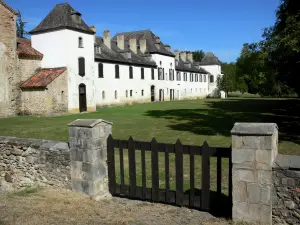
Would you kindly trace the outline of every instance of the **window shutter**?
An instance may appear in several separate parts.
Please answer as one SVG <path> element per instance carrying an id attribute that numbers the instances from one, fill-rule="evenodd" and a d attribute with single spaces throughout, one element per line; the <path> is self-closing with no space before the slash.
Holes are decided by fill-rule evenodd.
<path id="1" fill-rule="evenodd" d="M 119 65 L 115 65 L 115 78 L 119 78 Z"/>
<path id="2" fill-rule="evenodd" d="M 104 64 L 100 63 L 98 65 L 98 76 L 99 78 L 103 78 L 103 65 Z"/>
<path id="3" fill-rule="evenodd" d="M 151 75 L 153 81 L 155 77 L 154 76 L 154 68 L 151 69 Z"/>
<path id="4" fill-rule="evenodd" d="M 162 80 L 166 79 L 165 78 L 164 67 L 163 69 L 163 73 Z"/>
<path id="5" fill-rule="evenodd" d="M 141 79 L 144 79 L 144 68 L 141 68 Z"/>
<path id="6" fill-rule="evenodd" d="M 172 76 L 172 80 L 176 79 L 175 78 L 174 75 L 175 77 L 174 72 L 175 72 L 173 68 Z"/>
<path id="7" fill-rule="evenodd" d="M 80 76 L 84 76 L 85 74 L 85 59 L 82 57 L 81 56 L 78 60 L 79 70 L 79 74 Z"/>

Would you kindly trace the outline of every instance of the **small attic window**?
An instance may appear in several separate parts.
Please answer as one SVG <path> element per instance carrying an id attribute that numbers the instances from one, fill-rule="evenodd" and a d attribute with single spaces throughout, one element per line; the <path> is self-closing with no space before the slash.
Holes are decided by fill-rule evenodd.
<path id="1" fill-rule="evenodd" d="M 71 11 L 71 16 L 73 21 L 79 23 L 81 22 L 81 13 L 78 12 L 74 10 Z"/>
<path id="2" fill-rule="evenodd" d="M 84 38 L 80 37 L 78 39 L 78 46 L 79 48 L 83 48 L 83 39 Z"/>

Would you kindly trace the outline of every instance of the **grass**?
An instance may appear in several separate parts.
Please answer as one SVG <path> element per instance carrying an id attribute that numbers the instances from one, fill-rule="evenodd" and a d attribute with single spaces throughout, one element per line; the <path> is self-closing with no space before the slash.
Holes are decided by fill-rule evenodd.
<path id="1" fill-rule="evenodd" d="M 21 196 L 25 197 L 26 196 L 30 196 L 30 195 L 38 192 L 41 188 L 40 187 L 36 187 L 32 186 L 34 187 L 26 187 L 17 191 L 11 193 L 10 195 L 13 196 Z"/>
<path id="2" fill-rule="evenodd" d="M 99 118 L 113 122 L 113 134 L 114 138 L 123 139 L 128 139 L 131 134 L 136 140 L 145 141 L 150 141 L 154 136 L 158 142 L 171 143 L 175 143 L 179 137 L 183 144 L 201 145 L 206 139 L 210 145 L 226 147 L 231 145 L 231 137 L 230 132 L 235 122 L 270 122 L 277 123 L 279 127 L 279 152 L 287 154 L 300 154 L 300 101 L 296 99 L 230 98 L 225 100 L 215 99 L 208 99 L 184 101 L 162 102 L 101 109 L 93 113 L 89 113 L 47 117 L 42 117 L 26 116 L 6 118 L 0 119 L 0 135 L 5 136 L 9 136 L 68 141 L 67 124 L 76 119 Z"/>
<path id="3" fill-rule="evenodd" d="M 134 224 L 180 224 L 176 221 L 181 221 L 181 224 L 191 224 L 188 222 L 194 219 L 194 224 L 213 225 L 228 225 L 232 222 L 224 219 L 217 219 L 200 211 L 159 204 L 154 204 L 146 202 L 128 200 L 115 198 L 109 199 L 105 199 L 98 201 L 92 201 L 87 196 L 64 189 L 57 189 L 45 187 L 34 193 L 23 196 L 14 195 L 4 196 L 0 196 L 0 225 L 13 225 L 18 224 L 27 225 L 40 224 L 38 225 L 54 224 L 75 225 L 98 224 L 109 225 L 107 224 L 117 225 L 121 224 L 125 225 Z"/>

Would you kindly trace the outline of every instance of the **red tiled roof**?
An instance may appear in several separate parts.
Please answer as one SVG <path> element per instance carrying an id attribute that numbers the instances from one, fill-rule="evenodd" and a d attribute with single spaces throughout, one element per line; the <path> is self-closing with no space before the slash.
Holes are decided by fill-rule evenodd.
<path id="1" fill-rule="evenodd" d="M 60 67 L 62 68 L 57 68 L 41 69 L 34 74 L 33 76 L 19 86 L 22 88 L 44 87 L 44 88 L 59 76 L 66 71 L 66 68 L 64 67 Z"/>
<path id="2" fill-rule="evenodd" d="M 17 46 L 17 53 L 19 57 L 33 57 L 41 60 L 43 58 L 43 54 L 36 50 L 37 49 L 32 48 L 31 44 L 31 40 L 24 38 L 18 38 L 17 41 L 18 45 Z"/>
<path id="3" fill-rule="evenodd" d="M 12 13 L 15 15 L 17 15 L 19 14 L 8 5 L 4 2 L 1 0 L 0 0 L 0 4 L 2 5 Z"/>

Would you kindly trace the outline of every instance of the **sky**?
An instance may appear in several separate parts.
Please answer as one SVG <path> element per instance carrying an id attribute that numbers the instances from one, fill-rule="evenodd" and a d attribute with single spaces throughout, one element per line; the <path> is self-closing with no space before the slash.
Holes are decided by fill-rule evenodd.
<path id="1" fill-rule="evenodd" d="M 189 51 L 202 50 L 205 52 L 213 52 L 221 61 L 228 62 L 234 62 L 239 55 L 243 44 L 260 41 L 263 29 L 273 25 L 276 19 L 275 12 L 279 5 L 280 0 L 183 0 L 153 0 L 149 1 L 137 0 L 68 0 L 70 5 L 82 14 L 84 20 L 87 24 L 96 26 L 97 31 L 97 35 L 102 36 L 104 30 L 110 30 L 112 36 L 117 33 L 138 30 L 151 29 L 155 35 L 159 36 L 164 44 L 169 44 L 173 50 L 175 49 Z M 21 12 L 23 20 L 28 22 L 27 29 L 31 30 L 40 23 L 56 4 L 66 2 L 66 0 L 3 0 L 13 8 Z"/>

